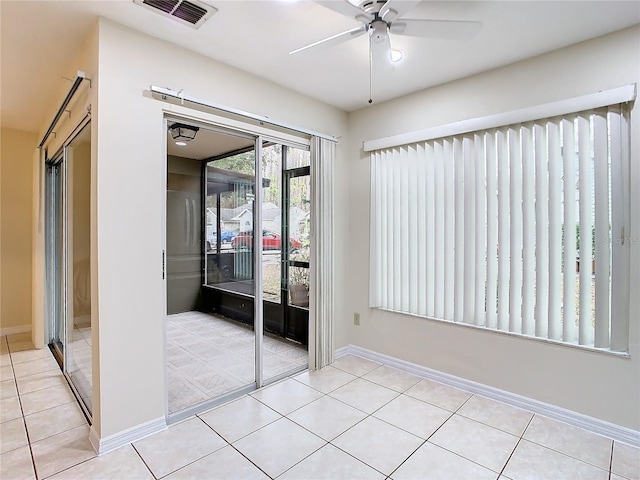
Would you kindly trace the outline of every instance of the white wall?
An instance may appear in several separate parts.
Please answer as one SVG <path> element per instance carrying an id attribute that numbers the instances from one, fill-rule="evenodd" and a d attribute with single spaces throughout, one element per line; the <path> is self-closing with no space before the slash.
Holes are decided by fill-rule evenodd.
<path id="1" fill-rule="evenodd" d="M 640 244 L 640 107 L 636 105 L 632 114 L 631 224 L 629 231 L 631 245 L 630 358 L 622 358 L 503 335 L 425 319 L 375 310 L 368 308 L 369 182 L 369 158 L 361 149 L 363 141 L 426 128 L 465 119 L 503 112 L 591 93 L 640 81 L 640 26 L 632 28 L 475 76 L 360 110 L 350 115 L 349 145 L 349 209 L 350 215 L 348 283 L 350 290 L 341 329 L 337 329 L 337 347 L 353 344 L 428 367 L 559 406 L 636 430 L 640 429 Z M 361 326 L 353 326 L 351 319 L 353 312 L 361 312 Z"/>
<path id="2" fill-rule="evenodd" d="M 99 25 L 99 78 L 97 128 L 97 191 L 98 303 L 93 306 L 99 310 L 100 386 L 101 398 L 100 437 L 104 438 L 164 416 L 164 332 L 165 296 L 161 262 L 162 257 L 166 167 L 164 155 L 166 132 L 163 127 L 163 109 L 179 112 L 189 112 L 196 117 L 207 118 L 205 114 L 170 105 L 143 93 L 153 84 L 177 90 L 184 89 L 186 94 L 328 134 L 343 135 L 347 127 L 346 113 L 178 47 L 138 33 L 102 19 Z M 348 193 L 345 176 L 336 176 L 336 204 L 345 205 Z M 337 219 L 337 229 L 347 236 L 346 210 Z M 344 264 L 345 254 L 338 248 L 337 264 Z M 343 147 L 339 146 L 337 164 L 343 163 Z"/>

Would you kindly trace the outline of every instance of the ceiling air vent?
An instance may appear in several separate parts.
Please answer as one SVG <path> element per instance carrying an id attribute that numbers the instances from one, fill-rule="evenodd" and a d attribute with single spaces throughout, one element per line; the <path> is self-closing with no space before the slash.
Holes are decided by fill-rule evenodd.
<path id="1" fill-rule="evenodd" d="M 134 0 L 134 3 L 143 6 L 163 15 L 168 16 L 177 21 L 195 28 L 199 28 L 205 21 L 217 11 L 217 9 L 199 0 Z"/>

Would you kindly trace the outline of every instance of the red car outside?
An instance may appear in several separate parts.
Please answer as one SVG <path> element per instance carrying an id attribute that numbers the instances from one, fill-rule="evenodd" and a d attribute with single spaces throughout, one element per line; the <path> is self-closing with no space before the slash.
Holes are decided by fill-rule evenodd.
<path id="1" fill-rule="evenodd" d="M 262 242 L 263 250 L 280 250 L 282 243 L 280 234 L 268 231 L 263 231 L 262 238 Z M 231 243 L 232 248 L 239 249 L 251 249 L 253 244 L 253 234 L 252 230 L 247 232 L 241 232 L 236 236 L 233 239 Z M 302 245 L 299 241 L 290 237 L 289 242 L 290 249 L 293 250 L 300 248 Z"/>

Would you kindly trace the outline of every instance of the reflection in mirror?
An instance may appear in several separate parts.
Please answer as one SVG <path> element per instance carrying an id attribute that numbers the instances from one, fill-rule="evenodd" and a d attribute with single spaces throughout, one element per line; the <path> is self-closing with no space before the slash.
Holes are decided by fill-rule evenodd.
<path id="1" fill-rule="evenodd" d="M 168 390 L 168 412 L 171 418 L 179 419 L 250 390 L 255 386 L 255 343 L 253 302 L 254 282 L 252 255 L 254 186 L 255 182 L 255 138 L 224 133 L 200 126 L 195 137 L 185 146 L 176 146 L 174 139 L 167 132 L 167 314 L 166 338 Z"/>
<path id="2" fill-rule="evenodd" d="M 91 308 L 90 216 L 91 178 L 91 125 L 89 122 L 72 141 L 66 149 L 67 177 L 68 190 L 67 195 L 67 236 L 67 263 L 68 267 L 67 290 L 67 337 L 66 370 L 86 407 L 91 411 L 92 407 L 92 385 Z"/>

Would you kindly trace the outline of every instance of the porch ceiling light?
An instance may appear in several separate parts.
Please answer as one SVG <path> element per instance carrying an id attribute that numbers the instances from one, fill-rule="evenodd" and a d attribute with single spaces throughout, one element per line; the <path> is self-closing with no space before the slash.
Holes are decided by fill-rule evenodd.
<path id="1" fill-rule="evenodd" d="M 199 129 L 198 127 L 177 123 L 175 123 L 169 127 L 170 132 L 172 137 L 176 142 L 188 142 L 194 139 Z"/>

